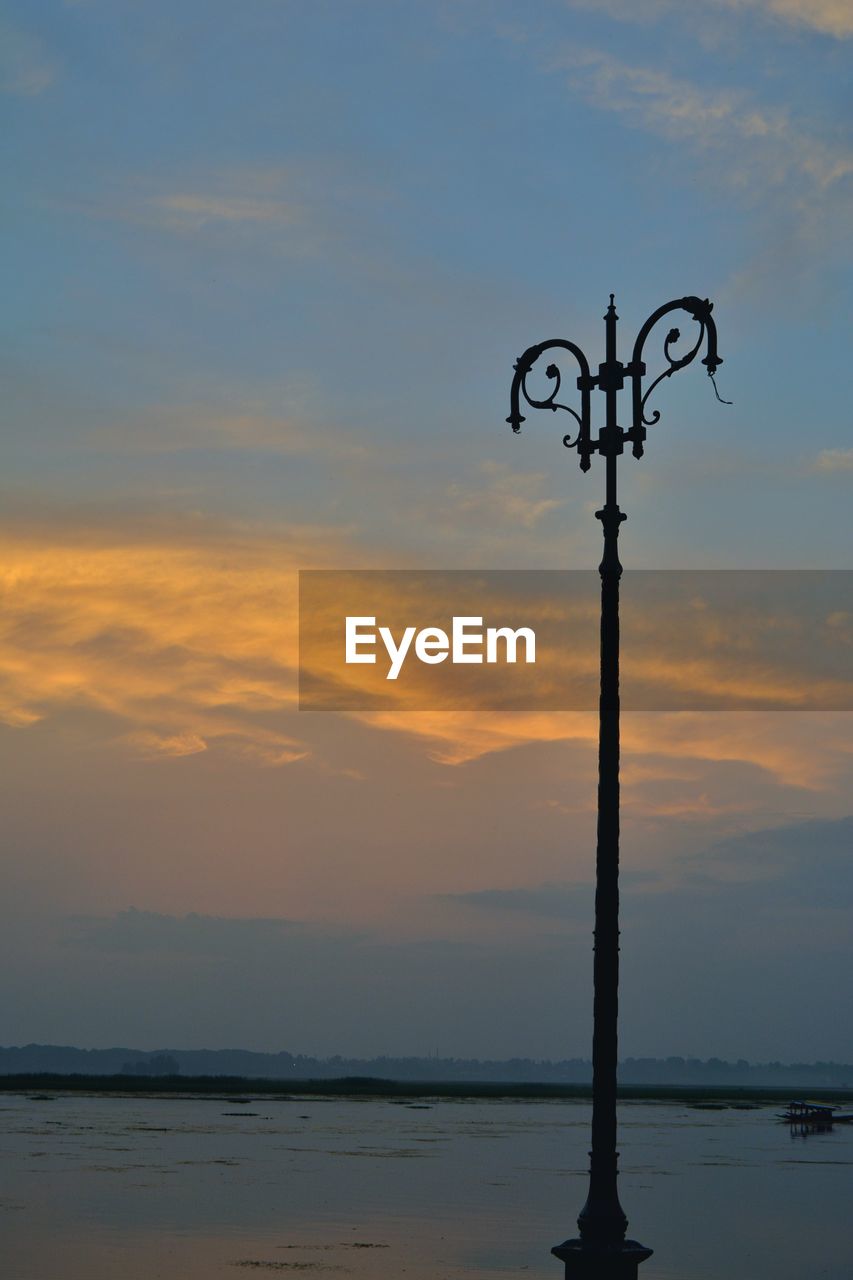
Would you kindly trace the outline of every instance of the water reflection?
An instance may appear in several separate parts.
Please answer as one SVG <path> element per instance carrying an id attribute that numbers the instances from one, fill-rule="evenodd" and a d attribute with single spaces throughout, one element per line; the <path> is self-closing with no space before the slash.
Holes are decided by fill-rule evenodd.
<path id="1" fill-rule="evenodd" d="M 829 1133 L 833 1128 L 833 1123 L 831 1119 L 826 1121 L 797 1121 L 789 1123 L 789 1131 L 791 1138 L 803 1138 L 803 1139 L 821 1134 Z"/>
<path id="2" fill-rule="evenodd" d="M 58 1096 L 50 1098 L 0 1098 L 3 1131 L 0 1200 L 4 1275 L 25 1280 L 60 1274 L 67 1280 L 223 1280 L 249 1274 L 333 1274 L 362 1280 L 461 1280 L 498 1280 L 514 1274 L 529 1280 L 561 1280 L 549 1247 L 571 1233 L 585 1190 L 589 1113 L 583 1102 L 439 1101 L 406 1105 L 373 1100 L 275 1099 L 134 1099 Z M 853 1149 L 853 1127 L 796 1136 L 777 1120 L 775 1108 L 694 1110 L 679 1104 L 625 1103 L 621 1112 L 621 1194 L 633 1231 L 656 1249 L 640 1273 L 647 1280 L 803 1280 L 814 1275 L 841 1280 L 853 1275 L 853 1249 L 845 1228 Z"/>

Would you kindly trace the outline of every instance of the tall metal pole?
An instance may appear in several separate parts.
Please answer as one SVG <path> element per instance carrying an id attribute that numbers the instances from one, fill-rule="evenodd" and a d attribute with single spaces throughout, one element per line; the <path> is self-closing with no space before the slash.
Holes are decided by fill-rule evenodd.
<path id="1" fill-rule="evenodd" d="M 600 565 L 601 591 L 598 789 L 594 958 L 593 1047 L 593 1095 L 589 1193 L 578 1219 L 579 1236 L 551 1249 L 565 1265 L 566 1280 L 636 1280 L 639 1266 L 653 1251 L 626 1237 L 627 1219 L 618 1197 L 617 1104 L 619 943 L 620 729 L 619 660 L 620 656 L 619 593 L 622 570 L 618 552 L 619 527 L 626 518 L 617 502 L 617 461 L 626 440 L 632 440 L 634 456 L 642 456 L 647 427 L 658 420 L 659 414 L 646 418 L 646 399 L 662 379 L 693 361 L 707 332 L 708 352 L 703 362 L 712 378 L 721 361 L 716 352 L 716 332 L 709 303 L 692 296 L 666 304 L 650 316 L 638 335 L 631 363 L 624 365 L 617 358 L 616 327 L 618 318 L 612 293 L 605 318 L 605 361 L 593 376 L 584 353 L 573 343 L 558 339 L 529 348 L 515 365 L 509 421 L 517 433 L 524 419 L 520 412 L 520 395 L 534 408 L 565 409 L 580 426 L 576 437 L 564 436 L 565 446 L 579 449 L 581 470 L 589 470 L 591 453 L 598 451 L 605 459 L 605 504 L 595 515 L 602 521 L 604 548 Z M 681 338 L 678 329 L 670 330 L 663 348 L 668 367 L 643 394 L 642 379 L 646 369 L 641 357 L 646 337 L 661 317 L 676 308 L 686 311 L 701 325 L 696 345 L 681 359 L 671 356 L 671 346 Z M 545 350 L 567 350 L 580 366 L 581 413 L 557 401 L 562 376 L 553 363 L 544 372 L 555 383 L 549 395 L 538 400 L 527 391 L 526 378 Z M 633 379 L 633 421 L 630 430 L 617 425 L 617 398 L 627 376 Z M 605 424 L 594 442 L 590 435 L 589 392 L 596 387 L 605 393 Z"/>
<path id="2" fill-rule="evenodd" d="M 624 517 L 617 503 L 616 390 L 612 366 L 615 361 L 615 310 L 612 301 L 606 317 L 607 330 L 606 463 L 606 497 L 604 507 L 596 513 L 603 525 L 604 551 L 599 570 L 601 578 L 599 759 L 594 954 L 593 1109 L 589 1197 L 578 1219 L 581 1239 L 592 1244 L 624 1239 L 627 1221 L 617 1194 L 616 1110 L 619 949 L 619 862 L 620 808 L 619 591 L 622 569 L 618 552 L 618 534 Z"/>

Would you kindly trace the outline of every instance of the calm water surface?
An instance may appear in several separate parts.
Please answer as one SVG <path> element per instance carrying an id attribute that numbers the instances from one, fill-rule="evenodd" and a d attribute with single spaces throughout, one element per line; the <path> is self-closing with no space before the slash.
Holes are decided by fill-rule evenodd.
<path id="1" fill-rule="evenodd" d="M 372 1100 L 261 1099 L 243 1103 L 212 1098 L 144 1099 L 52 1095 L 48 1100 L 3 1096 L 0 1106 L 0 1272 L 5 1280 L 235 1280 L 253 1275 L 353 1276 L 354 1280 L 459 1280 L 463 1277 L 560 1280 L 562 1272 L 548 1248 L 574 1232 L 574 1220 L 585 1196 L 589 1109 L 584 1102 L 437 1101 L 418 1105 Z M 853 1273 L 853 1125 L 799 1139 L 774 1119 L 777 1107 L 703 1112 L 681 1104 L 624 1103 L 621 1108 L 621 1194 L 633 1235 L 656 1250 L 640 1272 L 644 1280 L 849 1280 Z"/>

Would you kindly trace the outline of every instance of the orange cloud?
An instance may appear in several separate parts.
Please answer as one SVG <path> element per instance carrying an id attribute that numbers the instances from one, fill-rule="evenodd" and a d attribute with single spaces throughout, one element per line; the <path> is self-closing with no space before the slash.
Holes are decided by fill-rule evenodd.
<path id="1" fill-rule="evenodd" d="M 8 530 L 1 536 L 3 606 L 0 612 L 0 719 L 20 730 L 62 710 L 95 710 L 107 717 L 108 732 L 126 742 L 129 752 L 179 758 L 216 746 L 268 763 L 287 763 L 306 755 L 307 721 L 296 714 L 297 568 L 344 564 L 351 555 L 339 532 L 288 526 L 274 531 L 220 528 L 126 532 L 75 528 Z M 830 787 L 851 753 L 850 717 L 842 713 L 722 712 L 626 713 L 622 741 L 627 787 L 642 779 L 636 768 L 653 758 L 660 776 L 682 776 L 686 762 L 741 763 L 764 770 L 781 784 L 815 790 Z M 432 758 L 450 767 L 529 744 L 584 743 L 594 759 L 597 725 L 595 712 L 411 711 L 403 694 L 400 702 L 383 711 L 350 713 L 355 722 L 419 740 Z M 313 717 L 310 733 L 321 742 L 338 717 Z M 714 681 L 712 653 L 700 670 L 687 671 L 691 679 Z M 673 678 L 666 663 L 649 678 Z"/>
<path id="2" fill-rule="evenodd" d="M 262 721 L 264 716 L 292 708 L 295 702 L 296 580 L 292 556 L 298 547 L 301 562 L 317 554 L 297 529 L 284 538 L 230 535 L 178 542 L 163 537 L 109 542 L 102 536 L 71 531 L 58 543 L 52 535 L 8 536 L 2 539 L 3 608 L 0 623 L 0 717 L 10 725 L 28 725 L 61 708 L 94 708 L 124 723 L 127 740 L 140 750 L 175 756 L 201 751 L 213 740 L 229 741 L 270 761 L 294 760 L 305 751 L 292 736 Z"/>
<path id="3" fill-rule="evenodd" d="M 789 715 L 778 712 L 735 712 L 625 713 L 622 726 L 623 764 L 629 771 L 635 759 L 659 757 L 659 777 L 680 777 L 686 761 L 743 764 L 763 770 L 780 784 L 812 791 L 826 790 L 848 766 L 853 749 L 851 713 L 814 712 Z M 579 712 L 525 713 L 382 712 L 357 715 L 366 723 L 385 730 L 403 732 L 423 739 L 432 758 L 447 765 L 464 765 L 486 754 L 536 743 L 584 742 L 594 748 L 598 731 L 596 714 Z M 673 772 L 668 774 L 667 761 L 672 760 Z"/>

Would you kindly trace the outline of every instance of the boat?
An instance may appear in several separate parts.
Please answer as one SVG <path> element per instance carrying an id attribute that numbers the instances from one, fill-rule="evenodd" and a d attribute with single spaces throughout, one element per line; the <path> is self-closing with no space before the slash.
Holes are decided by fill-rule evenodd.
<path id="1" fill-rule="evenodd" d="M 779 1118 L 789 1123 L 807 1123 L 819 1125 L 832 1125 L 834 1117 L 834 1112 L 838 1110 L 836 1106 L 799 1100 L 788 1102 L 787 1110 Z"/>
<path id="2" fill-rule="evenodd" d="M 789 1103 L 786 1111 L 778 1118 L 792 1125 L 815 1127 L 830 1127 L 837 1123 L 845 1124 L 853 1122 L 853 1113 L 838 1114 L 840 1110 L 839 1106 L 802 1100 L 796 1100 Z"/>

